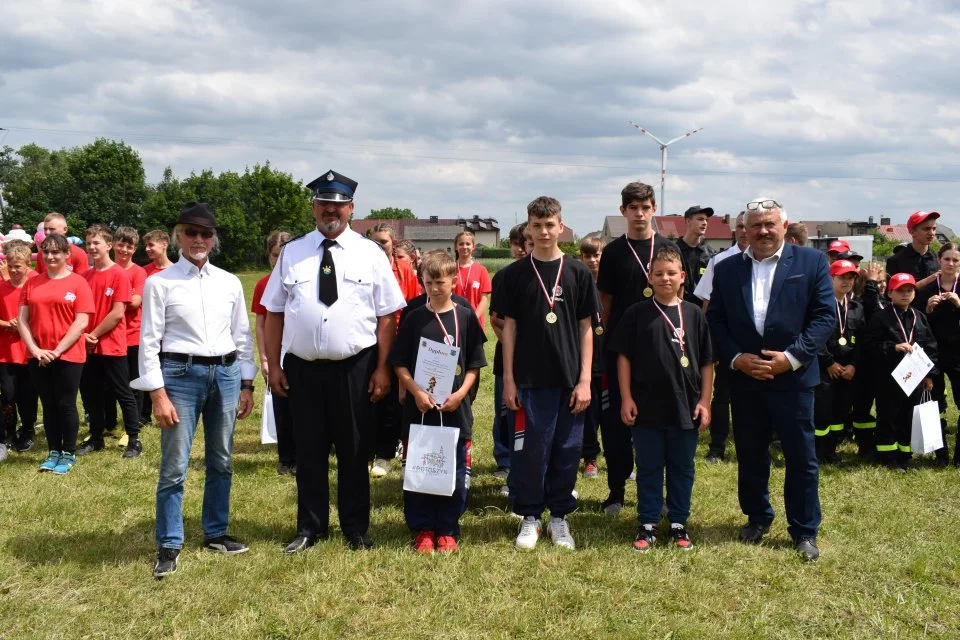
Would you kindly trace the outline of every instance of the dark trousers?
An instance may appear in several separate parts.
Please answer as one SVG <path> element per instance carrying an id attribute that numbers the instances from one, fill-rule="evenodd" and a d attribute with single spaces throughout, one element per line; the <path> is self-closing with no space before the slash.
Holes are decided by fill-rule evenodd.
<path id="1" fill-rule="evenodd" d="M 456 459 L 456 484 L 452 496 L 443 496 L 403 491 L 404 515 L 407 524 L 413 531 L 434 531 L 437 536 L 444 535 L 459 537 L 460 533 L 459 519 L 466 510 L 468 497 L 472 441 L 461 439 L 457 442 Z"/>
<path id="2" fill-rule="evenodd" d="M 912 455 L 911 442 L 913 407 L 919 404 L 922 391 L 921 383 L 908 398 L 892 379 L 888 384 L 885 379 L 878 381 L 876 404 L 877 417 L 876 438 L 876 451 L 881 462 L 890 463 L 909 460 Z"/>
<path id="3" fill-rule="evenodd" d="M 492 430 L 493 444 L 493 454 L 497 467 L 509 469 L 512 444 L 512 429 L 508 427 L 507 417 L 512 413 L 507 408 L 503 401 L 503 376 L 494 376 L 494 417 Z M 512 427 L 512 421 L 508 425 Z"/>
<path id="4" fill-rule="evenodd" d="M 278 444 L 278 457 L 279 463 L 288 466 L 295 466 L 297 461 L 295 437 L 293 426 L 293 419 L 290 407 L 289 398 L 282 397 L 276 394 L 272 394 L 272 404 Z"/>
<path id="5" fill-rule="evenodd" d="M 129 386 L 129 370 L 126 356 L 110 356 L 94 354 L 88 354 L 83 370 L 80 389 L 85 409 L 89 416 L 91 440 L 102 443 L 108 419 L 108 410 L 115 402 L 119 403 L 126 433 L 132 438 L 137 438 L 140 430 L 139 413 L 132 390 Z"/>
<path id="6" fill-rule="evenodd" d="M 593 374 L 591 381 L 591 402 L 584 413 L 584 421 L 582 455 L 583 461 L 596 460 L 601 452 L 599 437 L 600 421 L 603 407 L 609 406 L 609 392 L 607 388 L 608 379 L 606 373 L 602 374 Z"/>
<path id="7" fill-rule="evenodd" d="M 76 399 L 84 364 L 57 360 L 41 368 L 37 359 L 29 359 L 28 366 L 43 407 L 44 421 L 44 429 L 50 451 L 62 451 L 75 453 L 79 424 L 79 418 L 76 407 Z"/>
<path id="8" fill-rule="evenodd" d="M 576 506 L 572 493 L 576 483 L 583 436 L 584 413 L 571 414 L 569 405 L 572 389 L 537 389 L 519 389 L 518 394 L 522 409 L 515 414 L 514 446 L 508 483 L 513 510 L 518 515 L 540 517 L 546 507 L 554 517 L 562 517 L 574 510 Z"/>
<path id="9" fill-rule="evenodd" d="M 370 495 L 367 457 L 372 445 L 374 423 L 367 388 L 377 360 L 375 346 L 342 361 L 307 361 L 288 353 L 284 359 L 284 370 L 289 386 L 288 395 L 298 460 L 296 477 L 298 493 L 297 530 L 299 535 L 324 536 L 328 533 L 329 517 L 329 496 L 328 463 L 331 443 L 335 446 L 337 459 L 338 489 L 338 508 L 341 531 L 345 535 L 366 533 L 369 527 L 370 513 Z"/>
<path id="10" fill-rule="evenodd" d="M 699 433 L 696 429 L 685 429 L 675 426 L 649 427 L 632 427 L 632 438 L 636 460 L 637 474 L 637 511 L 639 524 L 655 524 L 660 521 L 664 500 L 664 472 L 666 472 L 666 502 L 670 522 L 685 525 L 690 513 L 691 495 L 694 482 L 695 456 Z"/>
<path id="11" fill-rule="evenodd" d="M 626 483 L 633 469 L 633 450 L 630 427 L 624 424 L 620 418 L 621 397 L 616 366 L 617 354 L 608 352 L 606 362 L 608 379 L 609 405 L 607 410 L 602 413 L 600 431 L 607 468 L 607 479 L 610 496 L 618 501 L 623 503 Z M 644 411 L 644 407 L 639 407 L 639 411 Z"/>
<path id="12" fill-rule="evenodd" d="M 0 422 L 0 442 L 16 438 L 26 439 L 34 437 L 34 428 L 38 413 L 38 394 L 26 364 L 2 363 L 0 367 L 0 409 L 2 409 L 2 422 Z M 19 434 L 17 430 L 17 425 L 18 413 L 21 424 Z"/>
<path id="13" fill-rule="evenodd" d="M 391 460 L 396 457 L 400 436 L 402 416 L 402 406 L 399 400 L 399 383 L 391 368 L 391 387 L 387 395 L 373 405 L 373 412 L 375 428 L 374 442 L 372 452 L 368 457 L 369 459 L 380 458 L 387 460 Z"/>
<path id="14" fill-rule="evenodd" d="M 104 411 L 105 421 L 105 430 L 113 430 L 117 425 L 117 413 L 116 408 L 118 400 L 111 389 L 107 389 Z M 138 359 L 139 345 L 127 346 L 126 362 L 129 382 L 139 377 Z M 137 408 L 139 425 L 149 424 L 150 419 L 144 420 L 142 415 L 144 397 L 149 403 L 149 394 L 145 392 L 131 389 Z M 83 383 L 81 385 L 81 397 L 84 397 Z"/>
<path id="15" fill-rule="evenodd" d="M 934 383 L 933 397 L 938 401 L 941 414 L 941 426 L 944 446 L 935 452 L 938 457 L 948 458 L 949 453 L 946 432 L 946 418 L 947 404 L 945 384 L 945 378 L 949 378 L 951 384 L 954 403 L 956 407 L 960 408 L 960 362 L 953 362 L 944 360 L 938 364 L 941 373 L 933 379 Z M 955 457 L 960 453 L 960 447 L 956 446 L 956 442 L 960 442 L 960 420 L 958 420 L 958 430 L 955 443 Z"/>
<path id="16" fill-rule="evenodd" d="M 709 427 L 710 438 L 709 453 L 722 457 L 725 453 L 726 443 L 730 433 L 730 370 L 728 365 L 718 361 L 714 367 L 715 371 L 713 397 L 711 403 L 711 423 Z"/>
<path id="17" fill-rule="evenodd" d="M 821 459 L 825 456 L 829 457 L 833 455 L 845 429 L 852 424 L 853 408 L 855 395 L 854 391 L 855 387 L 853 380 L 835 379 L 829 378 L 825 371 L 821 371 L 821 382 L 815 389 L 814 419 L 816 442 L 818 455 Z"/>
<path id="18" fill-rule="evenodd" d="M 785 462 L 784 500 L 789 533 L 795 540 L 801 537 L 815 537 L 822 518 L 818 493 L 819 468 L 815 452 L 813 413 L 814 391 L 810 389 L 780 391 L 770 390 L 742 389 L 732 380 L 731 389 L 731 403 L 735 425 L 734 440 L 738 461 L 738 495 L 741 508 L 751 523 L 767 526 L 774 520 L 774 512 L 769 500 L 769 485 L 770 465 L 769 444 L 774 433 L 781 441 Z"/>

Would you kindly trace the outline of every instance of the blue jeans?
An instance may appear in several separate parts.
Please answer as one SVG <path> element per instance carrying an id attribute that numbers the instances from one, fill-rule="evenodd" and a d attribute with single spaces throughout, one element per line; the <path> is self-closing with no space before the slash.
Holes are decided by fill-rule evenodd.
<path id="1" fill-rule="evenodd" d="M 226 365 L 201 365 L 162 360 L 162 368 L 165 390 L 178 415 L 179 422 L 171 428 L 161 430 L 161 459 L 156 498 L 156 541 L 158 547 L 183 548 L 184 539 L 182 505 L 184 485 L 190 453 L 199 418 L 203 416 L 206 472 L 201 522 L 205 537 L 216 537 L 227 533 L 232 472 L 233 435 L 239 398 L 241 377 L 239 364 Z"/>
<path id="2" fill-rule="evenodd" d="M 631 427 L 637 471 L 637 508 L 639 524 L 655 524 L 660 521 L 664 500 L 664 472 L 666 472 L 666 498 L 669 522 L 685 525 L 689 516 L 695 468 L 694 460 L 699 435 L 697 429 L 683 429 L 677 426 L 651 427 Z"/>

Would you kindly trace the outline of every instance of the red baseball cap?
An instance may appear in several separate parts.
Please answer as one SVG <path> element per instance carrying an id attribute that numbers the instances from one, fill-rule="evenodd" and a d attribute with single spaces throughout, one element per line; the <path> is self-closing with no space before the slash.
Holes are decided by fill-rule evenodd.
<path id="1" fill-rule="evenodd" d="M 849 273 L 859 273 L 859 269 L 851 260 L 835 260 L 830 266 L 829 272 L 830 276 L 837 276 Z"/>
<path id="2" fill-rule="evenodd" d="M 916 289 L 916 282 L 913 275 L 906 273 L 897 273 L 891 277 L 887 287 L 888 291 L 892 291 L 904 286 L 912 286 Z"/>
<path id="3" fill-rule="evenodd" d="M 828 248 L 827 252 L 847 252 L 851 250 L 849 245 L 847 241 L 841 240 L 836 240 L 831 242 Z"/>
<path id="4" fill-rule="evenodd" d="M 940 217 L 939 213 L 934 211 L 930 212 L 922 211 L 917 211 L 909 216 L 907 223 L 908 231 L 912 231 L 916 226 L 922 223 L 929 218 L 936 219 Z"/>

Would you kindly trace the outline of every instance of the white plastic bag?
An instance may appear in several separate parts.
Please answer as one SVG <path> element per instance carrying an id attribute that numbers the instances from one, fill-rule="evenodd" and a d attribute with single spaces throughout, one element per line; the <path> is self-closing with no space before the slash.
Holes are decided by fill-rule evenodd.
<path id="1" fill-rule="evenodd" d="M 911 449 L 914 454 L 925 454 L 933 452 L 943 447 L 943 444 L 938 403 L 932 399 L 930 392 L 924 391 L 921 397 L 921 404 L 914 407 L 913 411 L 911 441 Z"/>
<path id="2" fill-rule="evenodd" d="M 262 411 L 261 436 L 261 444 L 277 444 L 277 438 L 275 418 L 274 416 L 272 394 L 268 386 L 265 392 Z"/>
<path id="3" fill-rule="evenodd" d="M 460 429 L 456 427 L 443 427 L 441 414 L 441 426 L 411 424 L 408 438 L 406 464 L 403 479 L 403 490 L 433 495 L 452 496 L 456 486 L 456 455 Z"/>

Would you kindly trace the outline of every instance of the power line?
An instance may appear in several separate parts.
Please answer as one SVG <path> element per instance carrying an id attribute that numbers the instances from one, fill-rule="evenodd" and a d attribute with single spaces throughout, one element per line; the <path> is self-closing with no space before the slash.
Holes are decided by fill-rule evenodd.
<path id="1" fill-rule="evenodd" d="M 344 155 L 365 155 L 406 160 L 416 159 L 455 162 L 470 162 L 490 164 L 535 166 L 626 171 L 635 171 L 639 168 L 634 165 L 614 165 L 590 163 L 555 162 L 528 160 L 514 160 L 461 156 L 373 151 L 360 145 L 343 146 L 320 142 L 305 144 L 248 140 L 212 137 L 178 136 L 167 135 L 18 127 L 6 127 L 7 131 L 21 131 L 85 136 L 96 135 L 167 142 L 178 142 L 200 146 L 216 143 L 236 145 L 259 149 L 315 152 L 321 150 Z M 859 175 L 813 174 L 742 170 L 687 169 L 679 172 L 685 175 L 704 176 L 746 176 L 819 180 L 900 182 L 944 183 L 949 184 L 960 183 L 960 178 L 942 178 L 926 176 L 902 177 Z M 536 155 L 567 155 L 541 152 L 510 151 L 514 153 Z M 568 154 L 577 157 L 592 157 L 582 154 Z"/>

